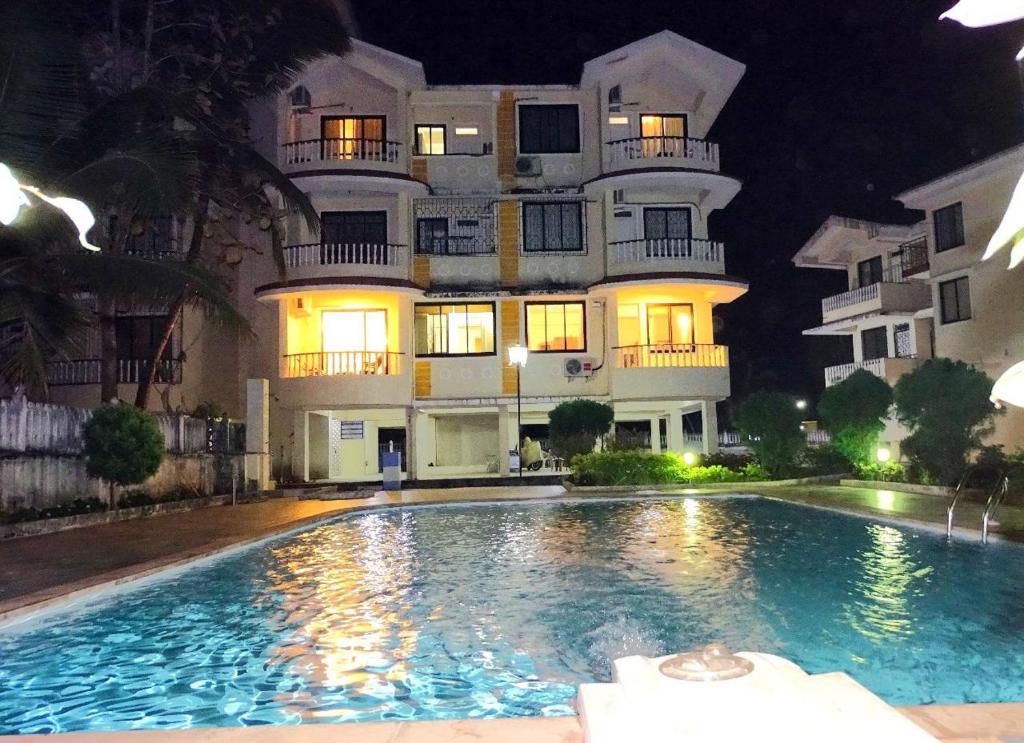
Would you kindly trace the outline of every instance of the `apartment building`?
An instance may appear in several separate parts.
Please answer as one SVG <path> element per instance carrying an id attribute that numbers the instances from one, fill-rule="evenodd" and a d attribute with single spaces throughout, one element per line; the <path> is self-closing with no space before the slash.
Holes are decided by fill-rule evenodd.
<path id="1" fill-rule="evenodd" d="M 582 397 L 612 404 L 617 428 L 639 435 L 654 449 L 715 451 L 718 438 L 715 405 L 730 394 L 728 349 L 714 339 L 713 308 L 745 294 L 748 283 L 725 273 L 725 248 L 707 228 L 710 214 L 728 205 L 741 183 L 720 172 L 718 145 L 707 139 L 709 130 L 745 71 L 743 65 L 666 30 L 587 62 L 578 83 L 562 85 L 428 85 L 421 63 L 355 39 L 350 54 L 311 63 L 287 93 L 254 111 L 254 139 L 311 200 L 322 220 L 317 234 L 296 213 L 284 216 L 283 268 L 268 248 L 247 252 L 230 269 L 240 305 L 252 324 L 254 341 L 228 341 L 186 316 L 163 377 L 162 394 L 188 407 L 210 397 L 239 415 L 245 406 L 245 378 L 268 379 L 270 448 L 275 479 L 363 481 L 381 477 L 381 452 L 400 450 L 406 477 L 425 478 L 509 473 L 509 451 L 518 448 L 519 401 L 523 434 L 544 441 L 549 411 L 561 401 Z M 55 388 L 57 398 L 94 393 L 82 380 Z M 508 348 L 527 346 L 529 359 L 520 371 L 509 364 Z M 251 245 L 270 243 L 252 227 Z M 192 343 L 202 352 L 176 355 Z M 135 391 L 129 371 L 124 396 Z"/>
<path id="2" fill-rule="evenodd" d="M 825 386 L 840 382 L 857 369 L 864 368 L 894 384 L 901 376 L 931 356 L 960 360 L 979 368 L 994 379 L 1024 355 L 1024 271 L 1006 271 L 1006 258 L 981 261 L 986 245 L 998 225 L 1024 168 L 1024 146 L 1018 146 L 940 177 L 895 196 L 915 216 L 925 217 L 911 226 L 874 223 L 832 216 L 792 258 L 798 267 L 840 270 L 848 274 L 850 290 L 822 300 L 822 325 L 803 331 L 805 335 L 850 335 L 854 362 L 824 369 Z M 1005 446 L 1009 452 L 1024 445 L 1024 413 L 1008 409 L 985 442 Z M 897 424 L 889 424 L 884 437 L 895 445 L 905 432 Z"/>

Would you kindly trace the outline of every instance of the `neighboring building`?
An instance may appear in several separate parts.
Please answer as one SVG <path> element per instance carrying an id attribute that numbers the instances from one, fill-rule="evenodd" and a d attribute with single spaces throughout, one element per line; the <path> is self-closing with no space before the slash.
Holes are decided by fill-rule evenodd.
<path id="1" fill-rule="evenodd" d="M 798 267 L 842 269 L 849 274 L 850 291 L 822 300 L 822 325 L 804 331 L 805 335 L 851 335 L 854 362 L 824 369 L 826 386 L 840 382 L 856 369 L 865 368 L 892 383 L 927 357 L 945 357 L 970 363 L 995 379 L 1024 355 L 1024 270 L 1006 271 L 1007 257 L 980 261 L 988 241 L 998 225 L 1024 168 L 1024 146 L 1018 146 L 897 195 L 906 208 L 924 211 L 924 220 L 910 226 L 885 225 L 831 216 L 792 259 Z M 1024 446 L 1024 412 L 1012 409 L 997 419 L 995 431 L 985 442 L 1004 445 L 1009 452 Z M 884 437 L 894 443 L 906 432 L 891 424 Z"/>
<path id="2" fill-rule="evenodd" d="M 290 91 L 253 113 L 257 144 L 309 195 L 322 220 L 318 236 L 295 214 L 285 218 L 284 275 L 280 275 L 268 247 L 258 255 L 248 251 L 234 273 L 239 300 L 257 340 L 188 354 L 181 380 L 214 364 L 218 399 L 236 414 L 244 407 L 245 377 L 269 379 L 272 470 L 277 478 L 360 481 L 380 478 L 380 452 L 396 447 L 409 477 L 425 478 L 509 472 L 508 451 L 517 448 L 517 374 L 508 362 L 508 347 L 522 343 L 531 350 L 521 381 L 523 434 L 545 440 L 548 412 L 561 401 L 583 397 L 613 404 L 617 427 L 649 441 L 652 449 L 715 451 L 718 443 L 716 404 L 730 393 L 728 348 L 715 343 L 712 310 L 746 293 L 748 283 L 725 273 L 725 249 L 708 230 L 708 217 L 735 197 L 741 183 L 719 172 L 719 150 L 706 135 L 744 72 L 743 65 L 666 30 L 585 63 L 579 85 L 428 85 L 420 63 L 354 39 L 350 55 L 311 63 Z M 195 405 L 208 391 L 198 388 L 176 397 Z M 186 317 L 180 347 L 189 348 L 191 322 Z"/>

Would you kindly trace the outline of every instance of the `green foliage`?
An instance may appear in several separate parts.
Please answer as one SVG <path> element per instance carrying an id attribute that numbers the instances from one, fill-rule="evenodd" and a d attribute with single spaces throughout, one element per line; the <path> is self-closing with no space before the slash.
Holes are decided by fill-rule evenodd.
<path id="1" fill-rule="evenodd" d="M 856 371 L 840 383 L 825 389 L 818 404 L 818 409 L 826 428 L 832 436 L 832 445 L 854 465 L 861 466 L 869 464 L 874 460 L 879 436 L 885 426 L 885 421 L 893 400 L 893 390 L 884 380 L 868 371 L 861 369 Z"/>
<path id="2" fill-rule="evenodd" d="M 800 469 L 804 475 L 809 476 L 830 475 L 847 473 L 851 472 L 851 464 L 845 455 L 832 445 L 824 446 L 809 446 L 804 449 L 799 458 Z"/>
<path id="3" fill-rule="evenodd" d="M 952 485 L 966 466 L 971 452 L 980 446 L 980 440 L 998 411 L 988 399 L 993 383 L 985 373 L 962 362 L 943 358 L 929 360 L 916 369 L 900 378 L 895 387 L 894 394 L 898 418 L 911 432 L 900 445 L 911 463 L 935 482 Z"/>
<path id="4" fill-rule="evenodd" d="M 706 466 L 720 465 L 733 470 L 742 470 L 749 465 L 753 464 L 753 456 L 747 453 L 730 453 L 718 451 L 719 452 L 701 457 L 701 463 Z"/>
<path id="5" fill-rule="evenodd" d="M 555 454 L 567 459 L 592 451 L 599 437 L 605 436 L 610 429 L 614 416 L 614 410 L 608 405 L 588 400 L 577 399 L 561 403 L 549 412 L 549 427 L 551 447 Z"/>
<path id="6" fill-rule="evenodd" d="M 571 463 L 573 481 L 579 485 L 633 485 L 692 484 L 738 482 L 770 479 L 767 472 L 753 463 L 749 463 L 739 470 L 733 470 L 718 464 L 686 466 L 679 454 L 668 452 L 656 454 L 643 450 L 616 450 L 582 454 L 574 457 Z"/>
<path id="7" fill-rule="evenodd" d="M 87 471 L 90 476 L 104 479 L 113 485 L 128 485 L 141 483 L 156 472 L 162 459 L 164 443 L 163 438 L 153 418 L 146 412 L 127 404 L 115 402 L 98 407 L 83 428 L 84 451 L 87 459 Z"/>
<path id="8" fill-rule="evenodd" d="M 13 524 L 46 519 L 67 517 L 76 515 L 106 511 L 106 506 L 97 498 L 79 499 L 73 501 L 42 509 L 36 508 L 19 508 L 10 512 L 0 512 L 0 524 Z"/>
<path id="9" fill-rule="evenodd" d="M 861 465 L 857 465 L 855 471 L 857 479 L 873 481 L 895 482 L 896 483 L 908 481 L 908 474 L 902 464 L 898 462 L 890 462 L 882 463 L 877 462 L 869 462 Z"/>
<path id="10" fill-rule="evenodd" d="M 805 437 L 800 428 L 801 415 L 792 397 L 776 392 L 759 391 L 751 395 L 739 405 L 734 415 L 734 423 L 753 453 L 758 464 L 776 478 L 784 476 L 794 470 L 797 458 L 806 443 Z"/>

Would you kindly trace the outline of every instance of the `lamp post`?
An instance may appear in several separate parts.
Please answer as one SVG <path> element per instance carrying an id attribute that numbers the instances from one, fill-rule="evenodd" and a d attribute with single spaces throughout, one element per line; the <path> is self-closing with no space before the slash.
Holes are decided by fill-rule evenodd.
<path id="1" fill-rule="evenodd" d="M 521 445 L 522 438 L 521 425 L 521 371 L 526 365 L 529 353 L 527 347 L 516 344 L 508 348 L 508 355 L 509 363 L 516 367 L 517 422 L 517 434 L 516 451 L 518 455 L 518 473 L 521 480 L 523 476 L 523 467 Z"/>

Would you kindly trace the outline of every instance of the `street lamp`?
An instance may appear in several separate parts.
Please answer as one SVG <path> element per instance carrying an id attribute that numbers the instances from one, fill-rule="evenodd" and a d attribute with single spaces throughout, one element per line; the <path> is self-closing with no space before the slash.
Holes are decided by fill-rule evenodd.
<path id="1" fill-rule="evenodd" d="M 795 403 L 796 408 L 799 410 L 805 410 L 807 407 L 807 401 L 803 399 L 798 399 Z"/>
<path id="2" fill-rule="evenodd" d="M 518 469 L 520 480 L 523 476 L 523 467 L 521 445 L 522 440 L 521 421 L 521 371 L 525 366 L 527 362 L 529 353 L 528 348 L 519 344 L 508 347 L 508 355 L 509 363 L 516 367 L 517 422 L 517 434 L 516 451 L 518 455 Z"/>

